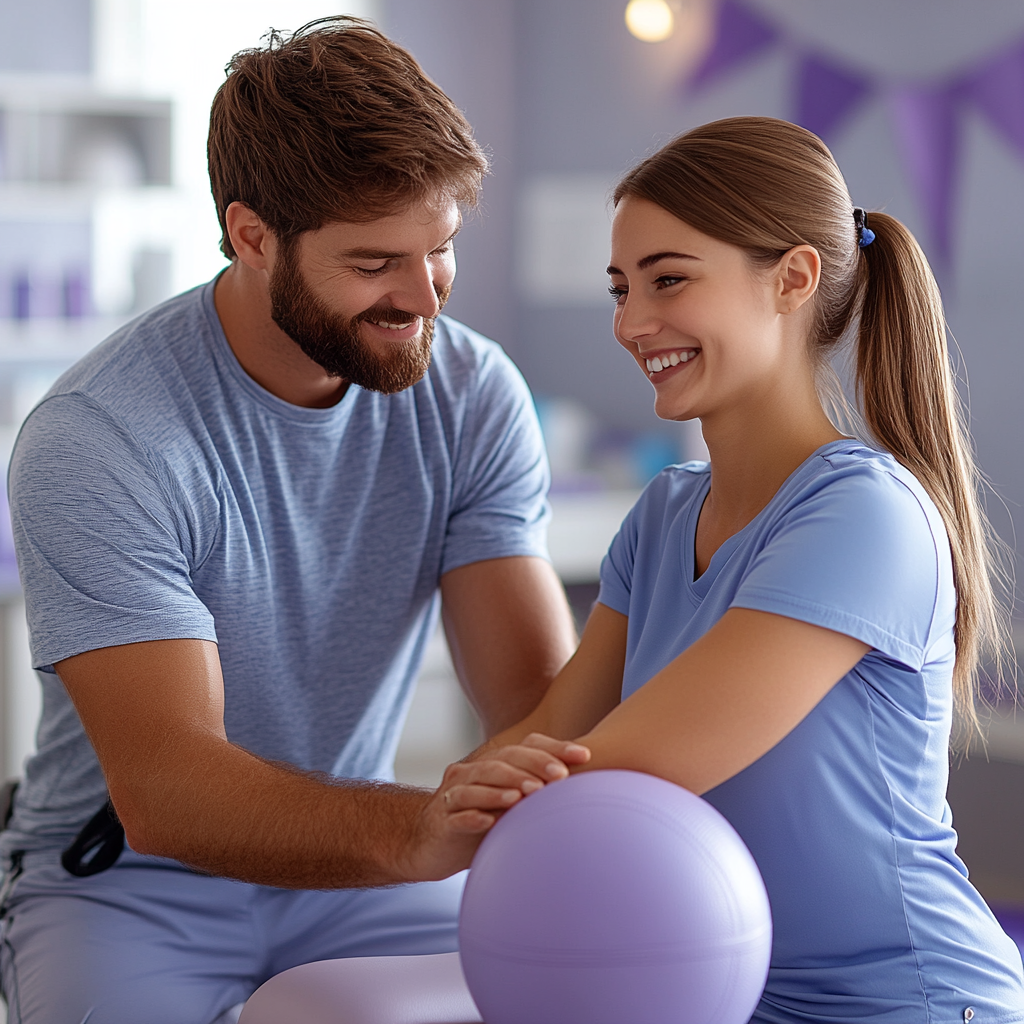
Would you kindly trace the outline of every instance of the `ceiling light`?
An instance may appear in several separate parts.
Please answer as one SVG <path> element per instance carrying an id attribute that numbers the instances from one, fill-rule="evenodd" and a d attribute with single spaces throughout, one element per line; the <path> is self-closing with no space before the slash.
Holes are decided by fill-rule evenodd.
<path id="1" fill-rule="evenodd" d="M 674 18 L 672 10 L 666 0 L 630 0 L 625 10 L 625 19 L 627 27 L 634 37 L 647 42 L 660 42 L 671 36 L 674 28 Z"/>

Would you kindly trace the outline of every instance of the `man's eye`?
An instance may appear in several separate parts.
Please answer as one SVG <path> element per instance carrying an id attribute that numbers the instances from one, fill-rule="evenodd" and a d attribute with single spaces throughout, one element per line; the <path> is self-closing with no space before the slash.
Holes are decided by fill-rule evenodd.
<path id="1" fill-rule="evenodd" d="M 375 276 L 383 273 L 388 267 L 388 263 L 386 262 L 377 267 L 362 267 L 358 266 L 354 268 L 358 273 L 367 276 Z"/>

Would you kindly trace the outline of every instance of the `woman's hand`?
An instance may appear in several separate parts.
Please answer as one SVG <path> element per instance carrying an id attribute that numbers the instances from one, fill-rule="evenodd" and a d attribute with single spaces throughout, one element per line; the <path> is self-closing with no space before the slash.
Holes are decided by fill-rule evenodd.
<path id="1" fill-rule="evenodd" d="M 547 783 L 565 778 L 571 766 L 586 763 L 590 755 L 589 749 L 573 742 L 557 740 L 538 733 L 531 733 L 520 743 L 485 752 L 473 760 L 450 765 L 437 792 L 450 825 L 472 833 L 486 832 L 495 822 L 498 816 L 525 796 L 538 790 Z"/>
<path id="2" fill-rule="evenodd" d="M 468 866 L 479 843 L 503 812 L 546 784 L 567 777 L 570 767 L 587 763 L 591 751 L 577 743 L 559 740 L 533 732 L 517 744 L 481 752 L 473 760 L 457 762 L 447 767 L 441 784 L 419 816 L 411 843 L 409 874 L 411 879 L 419 880 L 444 878 Z"/>

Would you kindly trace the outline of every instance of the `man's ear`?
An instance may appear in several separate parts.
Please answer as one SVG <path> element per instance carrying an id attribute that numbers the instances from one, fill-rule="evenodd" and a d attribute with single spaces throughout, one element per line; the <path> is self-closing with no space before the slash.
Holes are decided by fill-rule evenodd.
<path id="1" fill-rule="evenodd" d="M 778 313 L 792 313 L 798 310 L 815 294 L 820 280 L 821 270 L 821 260 L 818 251 L 810 245 L 798 245 L 786 252 L 778 263 L 776 274 L 776 305 Z"/>
<path id="2" fill-rule="evenodd" d="M 274 253 L 276 239 L 272 232 L 256 213 L 243 203 L 236 201 L 228 205 L 225 214 L 225 224 L 227 234 L 235 253 L 240 261 L 253 270 L 264 271 L 268 269 Z"/>

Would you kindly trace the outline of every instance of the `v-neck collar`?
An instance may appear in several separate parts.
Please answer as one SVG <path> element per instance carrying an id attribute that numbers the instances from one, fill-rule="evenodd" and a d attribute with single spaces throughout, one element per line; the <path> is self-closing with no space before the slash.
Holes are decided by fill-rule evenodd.
<path id="1" fill-rule="evenodd" d="M 743 538 L 754 529 L 785 494 L 813 460 L 826 457 L 834 451 L 852 446 L 859 447 L 863 443 L 854 438 L 843 438 L 823 445 L 806 458 L 786 479 L 769 501 L 745 526 L 725 540 L 714 553 L 705 571 L 695 580 L 696 562 L 695 541 L 700 513 L 710 491 L 711 483 L 710 465 L 705 479 L 691 504 L 685 526 L 682 559 L 683 576 L 696 600 L 700 603 L 707 594 L 721 570 Z"/>

